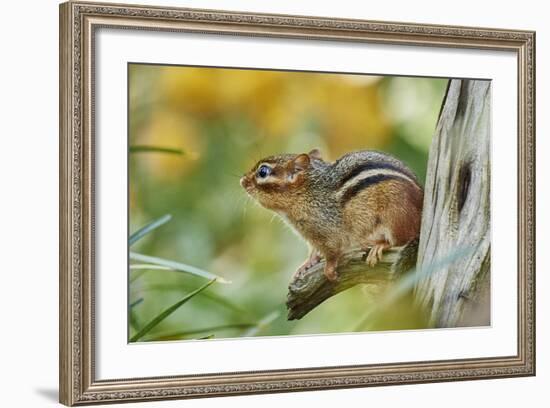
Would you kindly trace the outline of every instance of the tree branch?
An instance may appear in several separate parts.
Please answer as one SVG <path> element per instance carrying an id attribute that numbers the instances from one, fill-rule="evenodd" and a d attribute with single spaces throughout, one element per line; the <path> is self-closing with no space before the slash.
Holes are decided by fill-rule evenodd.
<path id="1" fill-rule="evenodd" d="M 418 242 L 414 241 L 404 247 L 397 247 L 386 250 L 381 261 L 376 266 L 371 267 L 366 264 L 367 251 L 361 250 L 352 251 L 344 255 L 340 262 L 338 269 L 338 279 L 335 283 L 328 281 L 324 274 L 324 260 L 317 264 L 299 276 L 295 275 L 290 282 L 287 300 L 288 320 L 300 319 L 321 303 L 333 296 L 358 284 L 367 284 L 384 285 L 390 283 L 403 272 L 414 267 Z"/>

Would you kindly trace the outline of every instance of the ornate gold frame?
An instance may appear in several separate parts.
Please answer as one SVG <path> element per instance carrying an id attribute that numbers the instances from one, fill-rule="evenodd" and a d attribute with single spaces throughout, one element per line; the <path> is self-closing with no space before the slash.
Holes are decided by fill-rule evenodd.
<path id="1" fill-rule="evenodd" d="M 307 17 L 125 5 L 68 2 L 60 5 L 60 401 L 67 405 L 260 393 L 324 389 L 534 375 L 535 365 L 535 32 L 525 31 Z M 516 355 L 490 358 L 356 366 L 331 367 L 223 374 L 104 380 L 96 380 L 94 374 L 94 198 L 93 59 L 94 33 L 97 27 L 107 27 L 256 36 L 367 42 L 407 45 L 420 45 L 514 51 L 518 55 L 518 202 L 519 206 L 518 255 L 518 348 Z"/>

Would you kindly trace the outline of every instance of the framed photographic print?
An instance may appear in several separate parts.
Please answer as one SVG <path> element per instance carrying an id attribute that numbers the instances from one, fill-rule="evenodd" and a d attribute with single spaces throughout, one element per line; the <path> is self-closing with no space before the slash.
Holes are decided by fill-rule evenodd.
<path id="1" fill-rule="evenodd" d="M 60 401 L 67 405 L 137 401 L 535 375 L 535 254 L 534 244 L 535 32 L 447 26 L 80 2 L 70 2 L 60 5 Z"/>

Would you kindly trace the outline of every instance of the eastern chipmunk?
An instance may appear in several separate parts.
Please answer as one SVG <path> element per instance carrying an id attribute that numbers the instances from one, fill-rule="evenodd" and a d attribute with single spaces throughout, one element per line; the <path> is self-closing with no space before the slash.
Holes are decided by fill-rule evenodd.
<path id="1" fill-rule="evenodd" d="M 390 247 L 403 245 L 419 236 L 423 198 L 423 191 L 412 171 L 403 163 L 390 155 L 375 151 L 359 151 L 346 154 L 333 163 L 324 161 L 317 148 L 306 154 L 282 154 L 261 159 L 251 170 L 240 179 L 241 186 L 264 207 L 274 211 L 295 228 L 309 243 L 312 248 L 309 256 L 296 273 L 301 273 L 316 264 L 324 257 L 326 261 L 324 273 L 329 281 L 337 280 L 337 269 L 339 260 L 345 251 L 353 248 L 370 249 L 366 262 L 372 267 L 380 260 L 384 250 Z"/>

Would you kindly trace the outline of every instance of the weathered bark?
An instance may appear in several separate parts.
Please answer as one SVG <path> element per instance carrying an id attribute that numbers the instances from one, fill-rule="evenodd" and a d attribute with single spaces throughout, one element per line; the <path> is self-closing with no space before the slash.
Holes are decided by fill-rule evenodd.
<path id="1" fill-rule="evenodd" d="M 419 304 L 428 308 L 432 324 L 437 327 L 451 327 L 476 324 L 489 324 L 490 212 L 490 82 L 477 80 L 451 80 L 431 147 L 425 189 L 425 196 L 417 265 L 418 280 L 415 291 L 415 297 Z M 440 266 L 427 274 L 420 273 L 454 253 L 459 257 L 449 264 Z"/>
<path id="2" fill-rule="evenodd" d="M 380 286 L 390 284 L 403 273 L 415 266 L 418 241 L 414 241 L 403 247 L 396 247 L 385 251 L 383 258 L 375 267 L 369 267 L 365 262 L 368 252 L 359 250 L 352 251 L 345 255 L 340 262 L 338 269 L 338 279 L 335 283 L 328 281 L 324 274 L 325 261 L 322 261 L 299 276 L 294 276 L 289 285 L 289 290 L 287 298 L 288 320 L 299 319 L 321 303 L 331 297 L 358 284 L 367 284 Z"/>
<path id="3" fill-rule="evenodd" d="M 489 324 L 490 284 L 490 82 L 474 80 L 451 80 L 431 146 L 428 164 L 420 242 L 414 242 L 404 248 L 394 248 L 387 251 L 382 261 L 374 268 L 368 267 L 364 261 L 366 253 L 358 251 L 349 253 L 338 268 L 339 280 L 331 284 L 323 275 L 324 261 L 290 282 L 287 303 L 289 320 L 299 319 L 325 300 L 340 292 L 358 284 L 386 285 L 392 282 L 402 273 L 416 267 L 417 281 L 414 291 L 416 301 L 429 312 L 431 324 L 435 327 L 448 327 Z M 453 259 L 446 263 L 444 259 Z"/>
<path id="4" fill-rule="evenodd" d="M 392 249 L 385 253 L 382 261 L 374 267 L 369 267 L 366 263 L 366 251 L 354 251 L 345 255 L 338 268 L 338 279 L 335 283 L 328 281 L 324 274 L 324 260 L 317 264 L 299 276 L 294 276 L 289 286 L 289 292 L 287 298 L 288 320 L 300 319 L 306 314 L 325 300 L 338 293 L 361 283 L 366 284 L 384 284 L 392 280 L 392 274 L 391 267 L 399 251 Z"/>

